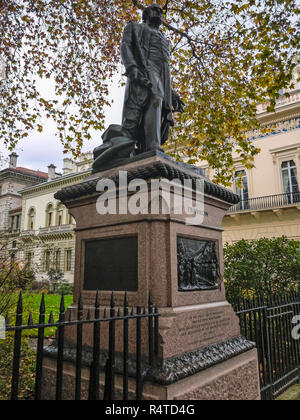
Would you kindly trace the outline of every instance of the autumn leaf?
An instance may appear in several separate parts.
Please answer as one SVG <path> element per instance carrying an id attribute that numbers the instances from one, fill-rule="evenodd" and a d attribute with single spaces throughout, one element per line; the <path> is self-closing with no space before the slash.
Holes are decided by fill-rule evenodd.
<path id="1" fill-rule="evenodd" d="M 168 151 L 177 159 L 188 159 L 195 164 L 205 160 L 216 172 L 215 181 L 228 186 L 232 180 L 234 169 L 233 153 L 236 149 L 248 168 L 253 166 L 253 158 L 259 151 L 245 133 L 255 129 L 262 130 L 256 117 L 257 105 L 264 102 L 269 103 L 269 111 L 273 113 L 279 90 L 290 88 L 294 71 L 299 61 L 299 6 L 296 0 L 227 1 L 223 0 L 165 0 L 156 2 L 165 7 L 163 30 L 170 42 L 172 55 L 171 59 L 173 88 L 178 91 L 186 105 L 184 114 L 175 116 L 176 126 L 172 131 Z M 64 152 L 70 152 L 77 157 L 84 143 L 88 142 L 93 131 L 99 132 L 99 138 L 104 128 L 104 109 L 110 105 L 108 97 L 111 79 L 117 73 L 120 63 L 120 45 L 123 29 L 129 20 L 140 21 L 142 9 L 154 1 L 121 0 L 0 0 L 0 91 L 0 134 L 4 145 L 11 150 L 33 130 L 42 131 L 42 114 L 54 121 L 57 127 L 57 134 L 64 147 Z M 54 83 L 56 98 L 51 100 L 45 98 L 39 90 L 37 82 L 38 77 Z"/>

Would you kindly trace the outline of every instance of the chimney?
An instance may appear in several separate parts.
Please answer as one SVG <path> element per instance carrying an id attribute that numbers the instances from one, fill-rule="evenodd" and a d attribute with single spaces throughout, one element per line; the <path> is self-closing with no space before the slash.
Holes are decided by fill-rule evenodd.
<path id="1" fill-rule="evenodd" d="M 17 165 L 17 160 L 19 156 L 14 152 L 9 155 L 9 168 L 14 169 L 16 169 Z"/>
<path id="2" fill-rule="evenodd" d="M 68 158 L 65 158 L 63 161 L 63 175 L 68 175 L 72 173 L 73 173 L 73 163 L 72 159 Z"/>
<path id="3" fill-rule="evenodd" d="M 55 172 L 56 166 L 53 164 L 52 164 L 48 166 L 48 180 L 50 181 L 55 179 L 56 178 L 56 174 Z"/>

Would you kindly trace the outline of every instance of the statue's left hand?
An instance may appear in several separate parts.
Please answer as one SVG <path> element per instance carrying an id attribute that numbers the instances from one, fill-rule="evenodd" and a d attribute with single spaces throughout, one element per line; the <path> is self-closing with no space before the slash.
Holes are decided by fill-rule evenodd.
<path id="1" fill-rule="evenodd" d="M 184 112 L 184 108 L 185 104 L 184 103 L 181 99 L 179 95 L 174 91 L 172 91 L 172 101 L 174 113 L 175 112 L 183 113 Z"/>

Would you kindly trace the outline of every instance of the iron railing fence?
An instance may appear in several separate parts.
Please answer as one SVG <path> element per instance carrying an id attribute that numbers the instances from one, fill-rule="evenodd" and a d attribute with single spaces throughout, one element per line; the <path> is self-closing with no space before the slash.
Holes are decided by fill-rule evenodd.
<path id="1" fill-rule="evenodd" d="M 76 347 L 76 369 L 74 395 L 73 400 L 80 400 L 82 396 L 83 340 L 83 329 L 85 325 L 93 325 L 93 339 L 92 360 L 90 368 L 88 400 L 99 400 L 101 394 L 104 400 L 115 400 L 115 375 L 116 339 L 116 324 L 122 322 L 123 341 L 121 374 L 122 376 L 122 395 L 120 399 L 126 400 L 130 399 L 129 381 L 133 371 L 129 372 L 129 359 L 133 356 L 129 354 L 129 328 L 135 327 L 136 346 L 134 371 L 135 377 L 135 400 L 142 400 L 143 384 L 146 375 L 156 362 L 158 354 L 158 347 L 159 315 L 157 306 L 153 306 L 150 296 L 148 307 L 129 308 L 127 294 L 125 292 L 123 309 L 115 307 L 115 298 L 112 292 L 109 311 L 100 308 L 100 302 L 99 293 L 97 292 L 93 311 L 89 310 L 85 317 L 81 295 L 80 297 L 77 312 L 77 319 L 72 319 L 71 311 L 67 320 L 65 310 L 64 297 L 61 298 L 59 319 L 55 322 L 52 311 L 47 323 L 46 316 L 45 298 L 42 296 L 40 307 L 38 324 L 33 324 L 33 317 L 30 312 L 27 324 L 23 325 L 23 303 L 22 294 L 20 294 L 16 312 L 16 320 L 12 326 L 8 315 L 5 320 L 6 332 L 14 334 L 14 349 L 11 382 L 11 400 L 19 400 L 20 364 L 22 337 L 23 332 L 37 330 L 38 334 L 36 349 L 35 384 L 34 395 L 32 399 L 41 400 L 43 396 L 43 362 L 45 355 L 45 328 L 57 328 L 56 336 L 57 354 L 55 400 L 62 400 L 64 395 L 65 329 L 71 326 L 77 328 Z M 142 323 L 143 319 L 147 326 L 148 342 L 148 354 L 145 367 L 145 354 L 142 361 L 142 338 Z M 102 331 L 102 324 L 108 324 L 108 350 L 104 351 L 101 349 Z M 101 371 L 100 357 L 102 357 L 105 352 L 106 360 L 104 372 Z M 104 391 L 100 394 L 100 373 L 104 379 Z"/>
<path id="2" fill-rule="evenodd" d="M 43 396 L 43 368 L 45 336 L 45 328 L 57 328 L 56 340 L 57 350 L 55 400 L 63 400 L 64 390 L 64 370 L 65 328 L 72 326 L 77 330 L 76 344 L 74 400 L 80 400 L 82 396 L 83 340 L 83 329 L 85 325 L 93 325 L 93 338 L 92 361 L 89 367 L 90 371 L 88 391 L 88 399 L 93 400 L 99 400 L 101 395 L 104 400 L 115 400 L 116 322 L 122 322 L 123 345 L 122 354 L 122 400 L 128 400 L 130 392 L 129 387 L 129 381 L 133 374 L 129 370 L 129 323 L 134 322 L 136 342 L 135 361 L 135 400 L 142 400 L 143 384 L 146 374 L 142 352 L 142 320 L 146 318 L 148 341 L 147 371 L 155 367 L 158 356 L 158 345 L 159 317 L 158 308 L 149 300 L 148 308 L 128 308 L 127 294 L 125 294 L 123 308 L 116 308 L 113 293 L 111 297 L 110 310 L 101 309 L 99 296 L 97 292 L 93 311 L 89 310 L 84 317 L 82 297 L 80 297 L 77 310 L 77 319 L 72 319 L 71 315 L 66 319 L 64 298 L 61 299 L 59 319 L 55 322 L 52 312 L 47 323 L 44 295 L 41 300 L 38 324 L 33 324 L 33 314 L 29 314 L 27 325 L 23 324 L 23 302 L 21 293 L 17 307 L 15 324 L 11 325 L 9 317 L 5 320 L 7 332 L 14 334 L 14 350 L 11 380 L 11 399 L 16 401 L 19 397 L 20 366 L 22 335 L 25 331 L 39 331 L 36 346 L 35 385 L 33 399 L 40 400 Z M 257 344 L 260 374 L 262 400 L 272 400 L 276 398 L 292 385 L 300 382 L 300 341 L 294 338 L 292 332 L 300 321 L 295 317 L 300 315 L 300 293 L 290 293 L 282 296 L 256 297 L 249 299 L 241 299 L 233 305 L 240 320 L 241 332 L 248 340 L 253 341 Z M 108 350 L 105 354 L 106 360 L 104 372 L 102 373 L 100 359 L 104 352 L 101 348 L 103 322 L 108 324 Z M 100 373 L 104 379 L 104 391 L 100 393 Z"/>
<path id="3" fill-rule="evenodd" d="M 241 332 L 247 339 L 256 343 L 258 352 L 259 368 L 260 372 L 261 394 L 263 400 L 271 400 L 275 399 L 284 392 L 292 385 L 300 382 L 300 340 L 293 337 L 292 331 L 297 326 L 293 322 L 297 322 L 296 316 L 300 314 L 300 293 L 290 293 L 282 296 L 273 296 L 248 299 L 242 299 L 235 303 L 234 307 L 240 320 Z M 300 318 L 298 321 L 300 325 Z"/>
<path id="4" fill-rule="evenodd" d="M 291 205 L 300 203 L 300 192 L 292 192 L 294 193 L 289 193 L 274 195 L 267 196 L 254 198 L 250 198 L 245 200 L 242 200 L 237 204 L 231 207 L 228 211 L 228 213 L 232 213 L 244 211 L 259 210 L 275 208 L 279 208 Z"/>

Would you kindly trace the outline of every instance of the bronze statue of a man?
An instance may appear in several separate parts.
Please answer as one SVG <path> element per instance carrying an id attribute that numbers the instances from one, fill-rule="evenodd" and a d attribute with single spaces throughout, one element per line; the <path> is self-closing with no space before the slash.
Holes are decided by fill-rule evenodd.
<path id="1" fill-rule="evenodd" d="M 178 95 L 171 89 L 170 60 L 170 52 L 169 43 L 160 29 L 163 16 L 163 10 L 158 4 L 153 4 L 145 9 L 143 13 L 143 23 L 129 22 L 124 31 L 121 48 L 121 55 L 128 79 L 126 88 L 122 122 L 123 131 L 127 133 L 130 138 L 137 141 L 138 153 L 160 149 L 163 144 L 168 140 L 170 126 L 174 125 L 172 112 L 183 112 L 183 104 Z"/>
<path id="2" fill-rule="evenodd" d="M 126 87 L 122 121 L 122 125 L 111 125 L 102 136 L 103 144 L 94 150 L 94 158 L 93 171 L 96 172 L 110 165 L 119 163 L 123 160 L 134 155 L 150 151 L 160 150 L 162 145 L 168 140 L 170 126 L 174 125 L 172 112 L 182 112 L 184 104 L 176 93 L 171 89 L 170 60 L 170 52 L 169 43 L 159 28 L 162 23 L 163 11 L 160 5 L 154 4 L 145 9 L 143 13 L 143 23 L 129 22 L 124 31 L 121 48 L 122 61 L 125 66 L 128 79 Z"/>

